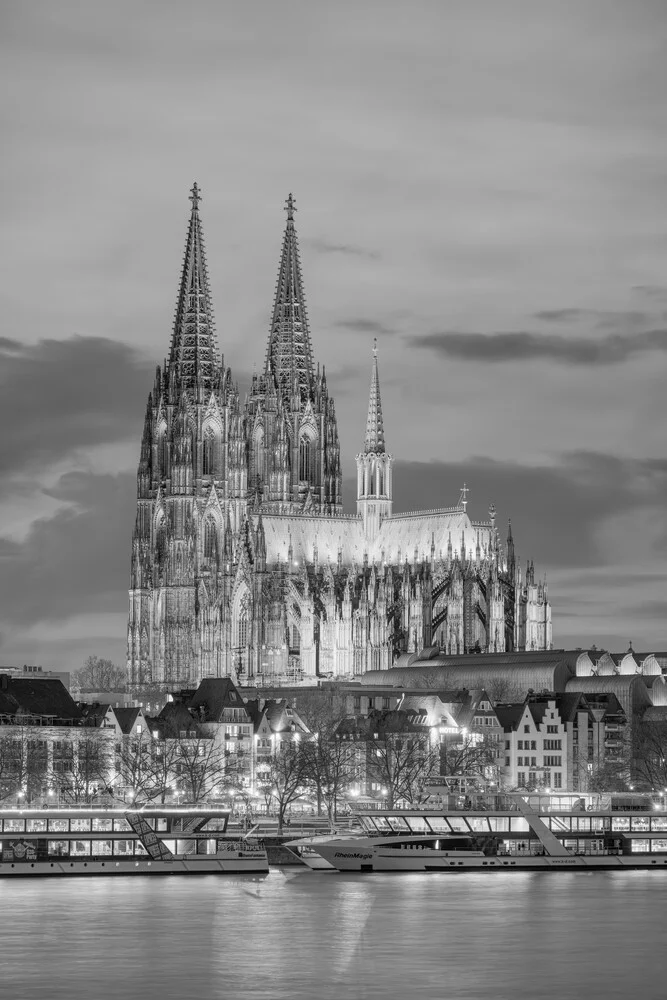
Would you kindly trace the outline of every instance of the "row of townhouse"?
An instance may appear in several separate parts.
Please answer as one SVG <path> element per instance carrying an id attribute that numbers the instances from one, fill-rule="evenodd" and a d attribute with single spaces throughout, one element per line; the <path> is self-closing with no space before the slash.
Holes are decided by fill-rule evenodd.
<path id="1" fill-rule="evenodd" d="M 628 744 L 629 719 L 619 699 L 612 693 L 529 694 L 523 702 L 494 704 L 485 690 L 431 691 L 350 685 L 346 692 L 348 719 L 343 728 L 350 740 L 352 732 L 363 740 L 364 726 L 358 721 L 371 719 L 379 713 L 404 713 L 407 720 L 420 719 L 424 734 L 441 745 L 441 776 L 451 777 L 467 767 L 489 782 L 504 788 L 541 787 L 557 790 L 588 790 L 604 766 L 615 765 L 622 767 Z M 377 783 L 364 788 L 367 794 L 378 795 Z"/>
<path id="2" fill-rule="evenodd" d="M 76 703 L 59 679 L 29 679 L 0 675 L 0 799 L 7 802 L 71 800 L 86 801 L 103 796 L 130 797 L 145 787 L 149 777 L 162 774 L 163 800 L 180 790 L 187 797 L 195 782 L 202 798 L 208 789 L 221 787 L 227 774 L 238 788 L 253 791 L 261 784 L 270 756 L 290 742 L 308 735 L 308 727 L 285 699 L 244 699 L 229 678 L 204 679 L 197 689 L 174 692 L 156 717 L 146 715 L 141 706 L 122 706 L 100 702 Z"/>

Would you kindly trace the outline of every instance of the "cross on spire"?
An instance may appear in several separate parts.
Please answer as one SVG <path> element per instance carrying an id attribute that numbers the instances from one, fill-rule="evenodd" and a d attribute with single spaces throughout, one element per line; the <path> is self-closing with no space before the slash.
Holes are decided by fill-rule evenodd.
<path id="1" fill-rule="evenodd" d="M 194 212 L 197 211 L 199 203 L 202 200 L 201 195 L 201 190 L 198 186 L 197 182 L 195 181 L 192 188 L 190 190 L 189 200 L 191 200 Z"/>
<path id="2" fill-rule="evenodd" d="M 467 506 L 467 496 L 470 491 L 465 482 L 464 483 L 461 489 L 461 493 L 459 502 L 465 513 Z"/>

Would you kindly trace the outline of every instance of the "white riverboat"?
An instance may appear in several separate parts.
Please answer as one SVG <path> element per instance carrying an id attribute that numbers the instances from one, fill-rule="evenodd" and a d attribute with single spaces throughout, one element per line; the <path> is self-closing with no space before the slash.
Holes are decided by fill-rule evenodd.
<path id="1" fill-rule="evenodd" d="M 262 846 L 226 836 L 229 812 L 216 809 L 194 808 L 145 807 L 139 810 L 72 808 L 45 810 L 0 810 L 0 877 L 33 876 L 221 874 L 255 874 L 268 872 L 267 854 Z"/>
<path id="2" fill-rule="evenodd" d="M 376 872 L 383 871 L 459 872 L 467 871 L 667 869 L 667 809 L 663 798 L 633 795 L 549 795 L 528 793 L 507 795 L 446 796 L 441 808 L 421 809 L 370 810 L 356 813 L 366 836 L 359 838 L 321 840 L 311 846 L 324 860 L 340 871 Z"/>
<path id="3" fill-rule="evenodd" d="M 365 838 L 364 834 L 343 834 L 331 833 L 329 834 L 322 834 L 305 837 L 286 842 L 282 845 L 294 855 L 297 860 L 313 870 L 335 870 L 335 866 L 328 861 L 317 850 L 318 844 L 325 843 L 329 844 L 337 840 L 348 842 L 352 839 Z"/>

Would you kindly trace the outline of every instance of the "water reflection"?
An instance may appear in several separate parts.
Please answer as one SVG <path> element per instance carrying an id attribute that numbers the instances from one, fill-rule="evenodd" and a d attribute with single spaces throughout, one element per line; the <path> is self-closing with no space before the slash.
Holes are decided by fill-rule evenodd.
<path id="1" fill-rule="evenodd" d="M 299 1000 L 303 998 L 449 998 L 453 1000 L 559 998 L 662 998 L 665 994 L 660 958 L 667 873 L 396 875 L 361 876 L 274 869 L 269 876 L 32 880 L 2 883 L 2 996 L 24 1000 L 134 997 Z"/>

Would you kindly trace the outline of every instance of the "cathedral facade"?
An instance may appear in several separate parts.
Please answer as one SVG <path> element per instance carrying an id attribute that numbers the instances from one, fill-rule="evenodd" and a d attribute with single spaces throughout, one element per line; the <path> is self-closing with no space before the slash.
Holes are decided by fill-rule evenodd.
<path id="1" fill-rule="evenodd" d="M 204 676 L 230 676 L 239 684 L 315 683 L 318 677 L 348 679 L 369 670 L 388 669 L 399 654 L 434 646 L 447 654 L 551 649 L 551 613 L 546 584 L 536 580 L 532 563 L 523 577 L 517 563 L 511 527 L 503 544 L 492 504 L 487 521 L 470 520 L 465 486 L 455 507 L 394 515 L 392 507 L 392 457 L 385 444 L 377 350 L 373 350 L 367 423 L 362 450 L 357 456 L 357 513 L 343 514 L 341 462 L 335 408 L 324 371 L 314 361 L 294 218 L 295 205 L 290 194 L 266 358 L 243 403 L 217 346 L 199 206 L 200 194 L 195 183 L 169 357 L 157 370 L 146 410 L 137 481 L 137 512 L 132 544 L 126 665 L 130 684 L 196 685 Z"/>

